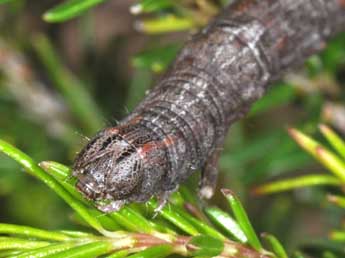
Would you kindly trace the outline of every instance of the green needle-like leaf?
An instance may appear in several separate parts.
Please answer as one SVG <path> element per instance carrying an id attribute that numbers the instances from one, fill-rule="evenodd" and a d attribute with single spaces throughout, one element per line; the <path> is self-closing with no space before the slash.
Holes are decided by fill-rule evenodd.
<path id="1" fill-rule="evenodd" d="M 158 245 L 160 246 L 156 246 L 145 249 L 145 250 L 132 255 L 128 256 L 128 258 L 158 258 L 165 257 L 172 253 L 173 252 L 172 247 L 173 246 L 167 245 Z"/>
<path id="2" fill-rule="evenodd" d="M 69 178 L 71 174 L 71 169 L 68 167 L 60 163 L 53 161 L 43 161 L 39 163 L 40 168 L 41 167 L 48 172 L 58 180 L 63 181 Z"/>
<path id="3" fill-rule="evenodd" d="M 0 258 L 16 258 L 19 253 L 25 253 L 25 251 L 23 252 L 24 251 L 12 250 L 0 250 Z M 26 258 L 28 256 L 24 257 Z"/>
<path id="4" fill-rule="evenodd" d="M 277 238 L 270 234 L 264 233 L 260 235 L 269 243 L 271 247 L 273 252 L 277 255 L 277 258 L 288 258 L 288 256 L 284 248 Z"/>
<path id="5" fill-rule="evenodd" d="M 25 168 L 27 172 L 41 180 L 60 196 L 63 199 L 86 221 L 95 229 L 100 232 L 104 234 L 109 233 L 102 226 L 97 219 L 96 219 L 90 214 L 85 206 L 81 202 L 77 200 L 52 177 L 46 173 L 27 155 L 16 148 L 10 144 L 0 139 L 0 151 L 1 151 L 19 163 Z"/>
<path id="6" fill-rule="evenodd" d="M 187 245 L 187 249 L 191 254 L 193 256 L 204 256 L 211 257 L 219 255 L 223 250 L 224 248 L 224 243 L 220 240 L 209 236 L 203 235 L 198 235 L 200 236 L 195 236 L 189 241 Z"/>
<path id="7" fill-rule="evenodd" d="M 248 240 L 248 242 L 252 247 L 258 251 L 260 251 L 263 249 L 261 244 L 254 230 L 244 209 L 240 201 L 239 200 L 230 190 L 226 189 L 222 189 L 222 192 L 228 201 L 229 204 L 233 212 L 236 219 L 242 230 L 245 234 Z"/>
<path id="8" fill-rule="evenodd" d="M 253 191 L 256 194 L 269 194 L 279 192 L 305 187 L 321 185 L 333 185 L 338 186 L 342 184 L 342 182 L 337 178 L 333 176 L 327 175 L 320 175 L 315 174 L 311 175 L 301 176 L 300 177 L 289 179 L 284 180 L 280 180 L 276 182 L 268 183 L 261 186 L 255 188 Z"/>
<path id="9" fill-rule="evenodd" d="M 30 238 L 36 238 L 49 240 L 58 241 L 64 241 L 69 240 L 72 238 L 62 233 L 33 228 L 32 227 L 7 224 L 0 223 L 0 234 L 10 234 L 24 236 Z"/>
<path id="10" fill-rule="evenodd" d="M 320 125 L 320 130 L 329 142 L 341 156 L 341 157 L 345 159 L 345 141 L 340 138 L 332 129 L 325 125 Z"/>
<path id="11" fill-rule="evenodd" d="M 209 208 L 205 208 L 205 212 L 211 220 L 211 221 L 224 230 L 237 240 L 245 244 L 248 240 L 246 236 L 243 232 L 242 230 L 235 220 L 227 213 L 215 207 L 207 207 Z"/>
<path id="12" fill-rule="evenodd" d="M 80 192 L 76 190 L 74 184 L 71 184 L 72 180 L 69 180 L 71 175 L 71 169 L 64 165 L 57 162 L 49 161 L 44 161 L 39 163 L 40 168 L 41 167 L 52 176 L 60 182 L 73 197 L 87 205 L 91 205 L 89 206 L 92 207 L 92 203 L 84 198 Z M 101 212 L 95 208 L 89 209 L 89 213 L 101 223 L 103 227 L 109 230 L 115 230 L 120 228 L 120 225 L 113 219 L 108 215 Z M 82 220 L 86 222 L 82 217 L 77 215 L 77 218 Z"/>
<path id="13" fill-rule="evenodd" d="M 63 230 L 60 230 L 59 232 L 74 238 L 91 238 L 95 235 L 92 234 L 80 231 Z"/>
<path id="14" fill-rule="evenodd" d="M 304 149 L 318 160 L 334 174 L 339 177 L 342 182 L 345 182 L 345 162 L 339 158 L 332 152 L 310 137 L 295 129 L 289 129 L 289 133 L 294 140 Z"/>
<path id="15" fill-rule="evenodd" d="M 91 258 L 95 257 L 109 253 L 112 249 L 112 245 L 110 241 L 97 241 L 99 242 L 95 242 L 89 243 L 72 248 L 58 253 L 46 256 L 46 258 Z"/>
<path id="16" fill-rule="evenodd" d="M 51 242 L 33 240 L 29 240 L 25 239 L 8 237 L 0 237 L 0 250 L 23 249 L 22 250 L 38 248 L 49 245 L 50 243 Z"/>
<path id="17" fill-rule="evenodd" d="M 180 214 L 185 217 L 187 220 L 191 222 L 193 226 L 195 226 L 197 230 L 203 234 L 205 234 L 221 240 L 225 240 L 226 239 L 223 235 L 213 228 L 208 225 L 202 221 L 188 214 L 188 216 L 185 215 L 186 213 L 184 212 Z"/>
<path id="18" fill-rule="evenodd" d="M 343 242 L 345 242 L 345 231 L 332 231 L 330 234 L 330 238 L 336 241 Z"/>
<path id="19" fill-rule="evenodd" d="M 172 204 L 167 204 L 164 208 L 159 211 L 159 214 L 167 220 L 182 230 L 191 235 L 195 235 L 199 234 L 198 230 L 178 212 Z M 149 207 L 154 211 L 155 210 L 157 206 L 157 202 L 155 200 L 151 199 L 148 203 Z"/>
<path id="20" fill-rule="evenodd" d="M 128 230 L 145 233 L 150 233 L 154 232 L 154 226 L 145 218 L 134 210 L 128 207 L 123 207 L 120 211 L 105 215 L 97 210 L 92 211 L 96 217 L 98 217 L 100 221 L 106 222 L 107 218 L 111 218 L 111 220 L 118 225 L 119 224 L 124 228 Z M 40 163 L 40 166 L 44 167 L 47 172 L 48 172 L 60 181 L 64 182 L 70 177 L 71 173 L 71 169 L 61 164 L 56 162 L 45 161 Z M 71 193 L 79 199 L 85 199 L 81 195 L 75 188 L 76 187 L 69 185 L 71 186 L 67 187 Z"/>
<path id="21" fill-rule="evenodd" d="M 106 214 L 101 212 L 94 208 L 89 208 L 91 209 L 88 209 L 90 214 L 94 217 L 101 223 L 104 228 L 110 231 L 113 231 L 122 229 L 122 228 L 116 221 L 111 218 Z M 79 214 L 75 213 L 75 217 L 76 221 L 79 221 L 81 225 L 89 226 L 89 225 Z"/>
<path id="22" fill-rule="evenodd" d="M 10 258 L 29 258 L 27 257 L 33 258 L 37 258 L 46 257 L 46 256 L 61 252 L 76 246 L 77 245 L 79 245 L 75 242 L 65 242 L 67 243 L 50 244 L 50 245 L 39 248 L 36 248 L 33 250 L 28 251 L 20 253 L 21 254 L 11 256 Z"/>
<path id="23" fill-rule="evenodd" d="M 182 216 L 194 226 L 199 232 L 200 233 L 211 236 L 218 239 L 223 240 L 227 239 L 219 232 L 215 229 L 211 227 L 204 222 L 206 220 L 203 218 L 197 218 L 193 216 L 181 207 L 177 206 L 174 203 L 174 209 Z M 180 195 L 179 195 L 180 197 L 182 196 Z"/>
<path id="24" fill-rule="evenodd" d="M 157 34 L 170 32 L 187 30 L 193 28 L 195 25 L 192 19 L 186 18 L 180 18 L 173 15 L 168 15 L 157 18 L 149 20 L 141 21 L 136 24 L 136 28 L 140 31 L 150 34 Z"/>
<path id="25" fill-rule="evenodd" d="M 190 188 L 189 189 L 186 185 L 182 185 L 179 187 L 179 191 L 181 196 L 185 201 L 185 202 L 190 203 L 194 205 L 199 201 L 196 195 L 194 194 L 193 193 Z"/>
<path id="26" fill-rule="evenodd" d="M 145 218 L 134 210 L 128 207 L 123 207 L 120 211 L 105 215 L 100 212 L 96 210 L 92 213 L 95 213 L 95 217 L 98 217 L 100 221 L 108 219 L 106 218 L 111 218 L 113 222 L 120 224 L 124 228 L 128 230 L 145 233 L 151 233 L 155 231 L 151 223 Z M 44 167 L 47 171 L 55 177 L 62 181 L 64 181 L 71 176 L 71 169 L 57 162 L 52 162 L 46 161 L 40 163 L 40 166 Z M 74 186 L 69 186 L 73 189 L 68 188 L 74 196 L 79 196 L 78 199 L 83 198 L 80 193 L 76 190 Z"/>
<path id="27" fill-rule="evenodd" d="M 118 212 L 114 212 L 108 215 L 117 223 L 121 225 L 121 227 L 127 230 L 133 231 L 140 230 L 136 225 L 135 222 L 132 221 L 124 216 Z M 125 209 L 125 208 L 126 207 L 122 208 Z"/>
<path id="28" fill-rule="evenodd" d="M 116 252 L 108 256 L 105 257 L 107 258 L 120 258 L 127 257 L 129 253 L 129 250 L 122 250 L 117 252 Z"/>
<path id="29" fill-rule="evenodd" d="M 49 10 L 43 15 L 43 19 L 48 22 L 62 22 L 80 15 L 81 14 L 85 12 L 91 8 L 105 1 L 106 0 L 66 0 L 66 1 L 55 7 Z"/>
<path id="30" fill-rule="evenodd" d="M 74 183 L 75 180 L 69 177 L 69 176 L 64 179 L 61 178 L 63 178 L 63 174 L 59 174 L 62 170 L 57 169 L 57 167 L 53 166 L 48 162 L 41 162 L 40 161 L 39 166 L 50 175 L 56 179 L 72 196 L 81 202 L 85 204 L 89 204 L 89 201 L 84 198 L 80 192 L 76 190 Z"/>
<path id="31" fill-rule="evenodd" d="M 131 225 L 131 230 L 138 232 L 147 233 L 152 233 L 155 231 L 154 229 L 147 219 L 140 214 L 134 210 L 127 206 L 123 208 L 120 211 L 112 213 L 110 216 L 119 218 L 118 214 L 122 216 L 122 221 L 126 220 L 126 225 Z"/>
<path id="32" fill-rule="evenodd" d="M 317 147 L 316 152 L 318 156 L 319 161 L 323 163 L 324 165 L 325 166 L 343 182 L 345 182 L 345 161 L 342 160 L 336 155 L 332 152 L 322 147 Z"/>
<path id="33" fill-rule="evenodd" d="M 132 14 L 148 13 L 157 11 L 173 6 L 173 4 L 174 0 L 142 0 L 138 2 L 140 3 L 134 4 L 136 5 L 131 6 L 130 10 Z"/>
<path id="34" fill-rule="evenodd" d="M 82 202 L 85 204 L 89 205 L 90 201 L 86 200 L 79 191 L 78 192 L 75 186 L 75 178 L 71 178 L 71 169 L 68 167 L 59 163 L 51 161 L 44 161 L 39 163 L 39 166 L 50 175 L 56 179 L 73 197 Z"/>

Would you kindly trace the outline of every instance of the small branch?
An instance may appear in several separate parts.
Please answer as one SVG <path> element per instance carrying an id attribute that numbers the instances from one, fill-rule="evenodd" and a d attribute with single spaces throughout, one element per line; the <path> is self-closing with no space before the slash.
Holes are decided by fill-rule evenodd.
<path id="1" fill-rule="evenodd" d="M 135 241 L 134 246 L 128 246 L 128 248 L 135 248 L 144 249 L 159 245 L 169 245 L 173 246 L 174 253 L 184 256 L 189 256 L 192 249 L 190 244 L 190 240 L 194 237 L 184 236 L 176 236 L 175 240 L 171 242 L 153 236 L 148 234 L 132 234 L 128 233 Z M 225 240 L 224 243 L 224 249 L 218 257 L 234 257 L 261 258 L 272 257 L 270 253 L 264 252 L 259 252 L 251 248 L 246 245 L 234 242 L 235 241 Z"/>

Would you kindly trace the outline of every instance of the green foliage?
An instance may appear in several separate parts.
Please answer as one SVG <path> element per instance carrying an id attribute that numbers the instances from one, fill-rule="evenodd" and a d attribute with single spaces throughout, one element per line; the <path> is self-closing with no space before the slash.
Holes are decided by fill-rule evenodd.
<path id="1" fill-rule="evenodd" d="M 219 227 L 220 227 L 226 232 L 233 238 L 238 241 L 242 243 L 244 243 L 248 242 L 248 239 L 236 221 L 227 213 L 223 211 L 216 207 L 205 207 L 205 212 L 212 222 Z"/>
<path id="2" fill-rule="evenodd" d="M 204 256 L 211 257 L 216 256 L 221 254 L 224 249 L 224 243 L 220 240 L 216 238 L 213 238 L 209 236 L 201 235 L 199 235 L 194 237 L 188 242 L 187 248 L 191 253 L 192 256 Z"/>
<path id="3" fill-rule="evenodd" d="M 308 186 L 323 185 L 328 185 L 341 186 L 344 184 L 345 176 L 345 163 L 344 158 L 345 150 L 344 146 L 345 142 L 331 129 L 325 125 L 321 125 L 320 129 L 322 133 L 334 149 L 334 151 L 329 149 L 319 142 L 295 129 L 290 129 L 289 132 L 291 136 L 300 146 L 328 169 L 333 175 L 331 176 L 324 174 L 312 174 L 291 179 L 283 180 L 263 185 L 253 190 L 258 193 L 264 194 L 284 191 Z"/>
<path id="4" fill-rule="evenodd" d="M 169 8 L 173 7 L 174 5 L 173 1 L 169 0 L 141 0 L 136 4 L 131 7 L 131 9 L 130 9 L 133 14 L 146 13 L 150 13 L 155 12 Z"/>
<path id="5" fill-rule="evenodd" d="M 82 14 L 89 9 L 105 1 L 106 0 L 68 0 L 46 12 L 43 17 L 45 21 L 50 22 L 63 22 L 69 19 L 73 18 Z"/>
<path id="6" fill-rule="evenodd" d="M 125 27 L 116 8 L 111 9 L 110 1 L 64 1 L 54 6 L 47 2 L 0 0 L 0 28 L 3 33 L 0 40 L 0 59 L 6 56 L 5 62 L 0 62 L 0 127 L 1 149 L 17 161 L 31 174 L 38 178 L 39 182 L 19 173 L 20 167 L 0 154 L 0 196 L 4 201 L 0 214 L 8 223 L 0 224 L 0 257 L 146 257 L 164 257 L 178 254 L 184 256 L 210 256 L 220 253 L 230 256 L 244 248 L 254 254 L 271 255 L 262 249 L 262 244 L 253 229 L 272 232 L 282 241 L 267 233 L 262 234 L 263 245 L 277 257 L 318 257 L 344 257 L 343 245 L 345 237 L 343 226 L 334 224 L 341 219 L 345 205 L 343 192 L 345 147 L 342 137 L 326 126 L 320 127 L 324 139 L 318 139 L 315 128 L 321 122 L 328 123 L 340 133 L 345 134 L 336 118 L 342 115 L 334 105 L 343 105 L 344 93 L 345 35 L 339 35 L 321 55 L 312 57 L 298 74 L 292 74 L 272 88 L 264 98 L 254 105 L 248 118 L 233 126 L 227 138 L 220 161 L 221 176 L 219 184 L 236 192 L 237 197 L 226 191 L 226 198 L 215 197 L 209 205 L 200 206 L 193 190 L 197 185 L 191 180 L 172 196 L 170 204 L 155 217 L 156 200 L 152 199 L 144 205 L 132 204 L 116 213 L 103 214 L 97 210 L 75 190 L 74 179 L 70 177 L 70 168 L 54 161 L 38 162 L 34 160 L 54 159 L 70 165 L 81 140 L 76 131 L 90 135 L 105 125 L 102 118 L 124 117 L 123 105 L 131 111 L 152 84 L 156 74 L 166 71 L 187 36 L 173 38 L 174 32 L 193 32 L 208 22 L 229 1 L 205 0 L 140 0 L 128 9 L 136 17 L 132 26 L 149 40 L 135 49 L 136 54 L 128 56 L 126 46 L 134 45 L 131 32 L 117 34 L 108 29 L 116 26 L 102 10 L 109 8 L 109 12 L 122 22 L 118 27 Z M 49 127 L 56 122 L 57 112 L 51 112 L 45 98 L 28 102 L 40 83 L 51 90 L 53 99 L 59 99 L 67 109 L 57 127 Z M 299 173 L 306 170 L 312 173 L 305 175 L 298 175 L 256 187 L 253 192 L 263 194 L 280 192 L 265 199 L 255 199 L 247 195 L 251 186 L 261 184 L 271 177 L 280 177 L 289 172 Z M 315 239 L 309 230 L 317 225 L 320 230 L 327 231 L 326 223 L 331 224 L 330 239 Z M 291 134 L 303 147 L 304 151 L 296 145 L 285 131 L 285 127 L 292 124 L 302 131 L 290 130 Z M 129 59 L 133 69 L 127 79 L 121 76 L 126 73 L 124 61 Z M 34 105 L 50 114 L 35 119 Z M 322 173 L 312 157 L 316 158 L 331 174 Z M 30 157 L 14 148 L 9 142 L 30 153 Z M 294 195 L 280 193 L 298 188 Z M 76 17 L 76 23 L 60 23 Z M 339 209 L 323 202 L 326 195 L 327 200 Z M 20 90 L 13 90 L 12 85 L 20 85 Z M 104 29 L 109 35 L 108 39 L 101 33 Z M 13 222 L 37 227 L 13 225 Z M 18 92 L 25 92 L 24 97 L 18 98 Z M 223 209 L 227 202 L 231 212 Z M 61 200 L 65 201 L 72 209 L 65 207 Z M 73 223 L 66 219 L 70 212 Z M 42 16 L 49 24 L 42 25 Z M 85 15 L 88 10 L 97 15 Z M 54 191 L 48 191 L 42 182 Z M 60 197 L 55 200 L 54 192 Z M 246 206 L 247 216 L 242 206 Z M 55 230 L 65 228 L 70 230 Z"/>
<path id="7" fill-rule="evenodd" d="M 172 253 L 177 253 L 184 256 L 215 256 L 221 254 L 226 257 L 235 255 L 237 256 L 244 252 L 252 253 L 253 257 L 268 257 L 269 253 L 263 250 L 257 237 L 239 200 L 228 190 L 224 189 L 223 193 L 228 200 L 235 219 L 225 212 L 217 213 L 211 212 L 213 221 L 221 222 L 226 217 L 231 220 L 236 229 L 235 236 L 241 235 L 242 243 L 246 243 L 250 246 L 240 245 L 227 239 L 217 228 L 212 226 L 205 217 L 195 217 L 182 207 L 188 204 L 181 196 L 182 204 L 171 203 L 160 211 L 156 219 L 148 219 L 142 211 L 144 207 L 135 204 L 125 207 L 118 212 L 102 214 L 93 207 L 91 203 L 83 198 L 73 185 L 75 183 L 70 178 L 71 169 L 55 162 L 42 162 L 38 164 L 27 155 L 1 139 L 0 144 L 0 151 L 4 153 L 21 164 L 26 171 L 44 183 L 64 200 L 78 215 L 86 224 L 101 235 L 98 235 L 80 231 L 48 231 L 30 227 L 7 224 L 0 224 L 0 234 L 11 236 L 1 238 L 1 250 L 6 251 L 11 250 L 16 252 L 12 257 L 96 257 L 124 249 L 128 251 L 124 254 L 137 253 L 128 257 L 163 257 Z M 156 212 L 157 202 L 153 199 L 146 203 L 150 216 Z M 160 219 L 164 219 L 170 222 L 170 225 L 162 225 Z M 114 225 L 119 228 L 115 231 L 109 231 L 109 226 L 114 229 Z M 200 210 L 195 205 L 189 204 L 195 210 Z M 192 237 L 179 235 L 180 231 Z M 211 214 L 209 210 L 206 214 Z"/>
<path id="8" fill-rule="evenodd" d="M 288 256 L 282 245 L 276 237 L 270 234 L 268 234 L 264 233 L 263 235 L 262 233 L 262 237 L 271 245 L 272 249 L 277 256 L 277 257 L 282 258 L 288 258 Z"/>
<path id="9" fill-rule="evenodd" d="M 200 13 L 195 12 L 189 7 L 190 3 L 179 0 L 180 1 L 164 0 L 141 0 L 130 8 L 131 13 L 135 15 L 146 13 L 163 12 L 167 10 L 172 9 L 180 15 L 176 16 L 171 13 L 167 15 L 163 15 L 154 19 L 148 19 L 144 22 L 138 23 L 138 28 L 143 31 L 149 33 L 158 33 L 174 31 L 187 30 L 196 26 L 199 24 L 205 24 L 210 17 L 217 13 L 218 9 L 215 5 L 210 2 L 201 0 L 202 1 L 196 1 L 196 5 L 200 6 Z M 43 18 L 46 22 L 56 23 L 57 22 L 64 22 L 81 15 L 100 4 L 106 2 L 106 0 L 67 0 L 55 6 L 44 13 Z M 0 0 L 0 4 L 14 1 L 16 0 Z M 228 1 L 223 1 L 222 5 L 226 5 Z M 204 18 L 205 15 L 209 17 Z"/>
<path id="10" fill-rule="evenodd" d="M 234 213 L 234 215 L 240 226 L 247 238 L 249 243 L 258 251 L 262 250 L 262 247 L 260 242 L 258 239 L 252 226 L 242 205 L 237 197 L 230 190 L 224 189 L 223 188 L 223 193 L 228 201 L 230 206 L 232 209 Z"/>
<path id="11" fill-rule="evenodd" d="M 180 46 L 174 44 L 174 45 L 165 46 L 161 47 L 157 47 L 151 50 L 148 50 L 142 53 L 137 54 L 133 59 L 132 62 L 134 67 L 139 68 L 150 68 L 153 72 L 157 72 L 158 73 L 164 71 L 173 60 L 175 57 L 180 48 Z"/>
<path id="12" fill-rule="evenodd" d="M 50 78 L 58 89 L 60 90 L 71 110 L 84 126 L 89 133 L 94 133 L 100 129 L 103 126 L 102 115 L 97 106 L 81 82 L 66 69 L 62 64 L 48 39 L 41 35 L 36 37 L 33 42 L 39 58 L 46 68 Z"/>
<path id="13" fill-rule="evenodd" d="M 0 0 L 0 4 L 6 3 L 10 2 L 15 0 Z"/>
<path id="14" fill-rule="evenodd" d="M 344 185 L 345 171 L 345 161 L 344 157 L 345 151 L 345 141 L 330 128 L 325 125 L 320 125 L 320 130 L 322 134 L 327 140 L 328 144 L 334 149 L 329 149 L 319 142 L 307 135 L 295 129 L 290 129 L 289 131 L 292 138 L 306 151 L 324 166 L 333 175 L 331 176 L 324 174 L 318 175 L 314 174 L 293 178 L 294 179 L 281 180 L 263 185 L 255 189 L 255 193 L 265 194 L 286 191 L 304 187 L 328 185 L 336 186 L 340 188 Z M 328 194 L 327 199 L 330 202 L 343 209 L 345 209 L 345 196 L 341 190 L 342 195 L 334 194 Z M 344 228 L 340 230 L 332 230 L 329 235 L 330 239 L 336 242 L 345 243 L 345 233 Z M 338 257 L 331 252 L 329 252 L 323 257 Z M 277 254 L 280 251 L 275 250 Z"/>
<path id="15" fill-rule="evenodd" d="M 150 20 L 146 20 L 142 22 L 138 23 L 137 22 L 136 28 L 141 31 L 147 33 L 153 34 L 157 34 L 169 32 L 182 31 L 190 29 L 194 27 L 195 25 L 191 19 L 189 18 L 181 18 L 174 15 L 166 15 Z"/>

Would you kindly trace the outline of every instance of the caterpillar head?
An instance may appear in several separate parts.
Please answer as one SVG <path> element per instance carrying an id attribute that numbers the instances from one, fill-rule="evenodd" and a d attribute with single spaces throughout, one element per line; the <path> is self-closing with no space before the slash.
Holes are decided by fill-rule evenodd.
<path id="1" fill-rule="evenodd" d="M 118 132 L 117 128 L 108 128 L 98 133 L 93 140 L 90 141 L 78 155 L 74 163 L 73 174 L 77 179 L 77 189 L 87 198 L 96 202 L 111 201 L 121 201 L 121 203 L 125 203 L 127 199 L 136 194 L 140 191 L 142 179 L 144 175 L 143 170 L 142 158 L 136 148 L 125 140 Z"/>

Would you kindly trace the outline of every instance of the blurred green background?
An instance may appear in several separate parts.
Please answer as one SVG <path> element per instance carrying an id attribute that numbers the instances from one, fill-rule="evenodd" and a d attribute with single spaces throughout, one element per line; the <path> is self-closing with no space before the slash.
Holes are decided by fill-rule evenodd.
<path id="1" fill-rule="evenodd" d="M 205 24 L 229 1 L 203 0 L 158 1 L 141 10 L 138 1 L 106 1 L 74 19 L 58 23 L 50 23 L 43 20 L 42 15 L 61 1 L 17 1 L 10 1 L 0 6 L 0 137 L 12 143 L 38 161 L 54 160 L 71 165 L 76 153 L 96 131 L 106 126 L 113 125 L 131 111 L 170 63 L 189 35 Z M 319 123 L 327 123 L 341 135 L 345 136 L 345 35 L 340 35 L 331 42 L 323 53 L 308 60 L 304 66 L 288 74 L 282 81 L 273 87 L 264 98 L 257 103 L 245 119 L 233 125 L 226 140 L 220 163 L 221 174 L 218 186 L 230 188 L 239 195 L 245 206 L 257 231 L 268 231 L 276 235 L 287 246 L 291 248 L 309 241 L 311 236 L 316 239 L 327 235 L 329 229 L 339 225 L 344 212 L 327 204 L 325 192 L 336 192 L 337 189 L 318 187 L 267 196 L 255 196 L 250 192 L 253 187 L 272 180 L 325 171 L 313 159 L 296 145 L 285 130 L 290 126 L 297 127 L 323 141 L 316 129 Z M 70 210 L 53 192 L 33 178 L 25 174 L 19 166 L 4 155 L 0 155 L 0 214 L 1 222 L 31 225 L 50 229 L 75 227 Z M 224 207 L 223 198 L 216 196 L 211 202 Z M 198 175 L 187 183 L 195 187 Z M 46 21 L 56 16 L 45 15 Z"/>

